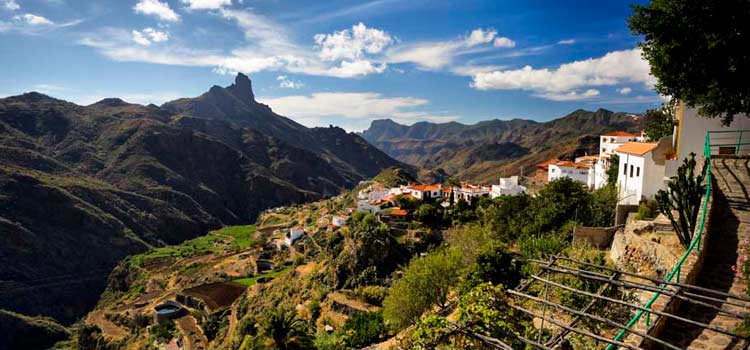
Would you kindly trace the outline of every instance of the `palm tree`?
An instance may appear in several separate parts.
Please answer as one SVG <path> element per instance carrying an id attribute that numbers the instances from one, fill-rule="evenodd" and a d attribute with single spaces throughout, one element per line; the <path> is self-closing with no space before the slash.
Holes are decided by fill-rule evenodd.
<path id="1" fill-rule="evenodd" d="M 273 339 L 277 349 L 284 350 L 297 350 L 314 349 L 313 344 L 306 322 L 300 319 L 295 312 L 290 310 L 274 309 L 267 316 L 263 325 L 263 329 L 266 335 Z"/>

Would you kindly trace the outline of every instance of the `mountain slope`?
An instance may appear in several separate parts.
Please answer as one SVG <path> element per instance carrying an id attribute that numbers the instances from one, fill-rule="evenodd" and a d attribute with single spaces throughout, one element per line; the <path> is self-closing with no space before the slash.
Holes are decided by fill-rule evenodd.
<path id="1" fill-rule="evenodd" d="M 466 125 L 454 122 L 440 124 L 421 122 L 409 126 L 401 125 L 390 120 L 376 120 L 362 133 L 363 137 L 393 157 L 407 163 L 427 168 L 440 169 L 468 180 L 482 182 L 495 182 L 497 177 L 519 174 L 525 167 L 528 175 L 534 164 L 553 157 L 567 158 L 588 153 L 597 153 L 598 135 L 606 131 L 619 130 L 638 131 L 639 117 L 600 109 L 594 112 L 578 110 L 558 119 L 543 123 L 517 119 L 507 121 L 495 120 L 485 121 L 472 125 Z"/>
<path id="2" fill-rule="evenodd" d="M 88 106 L 81 106 L 36 93 L 0 99 L 0 308 L 27 314 L 52 316 L 65 323 L 74 321 L 93 306 L 105 285 L 107 273 L 124 256 L 167 244 L 175 244 L 223 225 L 252 222 L 260 211 L 270 207 L 307 201 L 337 194 L 387 167 L 403 165 L 369 144 L 360 137 L 338 128 L 307 128 L 272 112 L 269 108 L 254 101 L 249 78 L 239 74 L 234 85 L 226 88 L 214 87 L 199 98 L 173 101 L 162 107 L 130 104 L 118 99 L 106 99 Z"/>

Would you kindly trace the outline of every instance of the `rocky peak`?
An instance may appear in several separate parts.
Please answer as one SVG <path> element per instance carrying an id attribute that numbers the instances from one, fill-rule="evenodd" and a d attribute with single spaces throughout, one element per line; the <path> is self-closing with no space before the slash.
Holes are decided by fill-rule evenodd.
<path id="1" fill-rule="evenodd" d="M 117 107 L 126 106 L 130 105 L 130 104 L 119 98 L 105 98 L 89 106 L 96 107 Z"/>
<path id="2" fill-rule="evenodd" d="M 254 94 L 252 90 L 252 84 L 250 78 L 246 75 L 242 73 L 238 73 L 235 79 L 235 83 L 228 87 L 227 90 L 235 96 L 243 100 L 255 101 L 254 98 Z"/>

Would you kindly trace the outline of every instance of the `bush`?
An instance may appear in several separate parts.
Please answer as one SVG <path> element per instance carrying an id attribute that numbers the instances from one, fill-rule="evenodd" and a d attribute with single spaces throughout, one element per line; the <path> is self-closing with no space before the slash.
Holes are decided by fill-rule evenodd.
<path id="1" fill-rule="evenodd" d="M 352 348 L 360 348 L 366 346 L 384 339 L 387 333 L 382 314 L 378 312 L 366 312 L 362 313 L 356 313 L 347 320 L 342 329 L 345 335 L 345 339 L 348 346 Z"/>
<path id="2" fill-rule="evenodd" d="M 638 213 L 636 217 L 637 220 L 644 220 L 651 219 L 655 218 L 658 214 L 658 204 L 655 200 L 650 200 L 640 204 L 638 209 Z"/>
<path id="3" fill-rule="evenodd" d="M 446 304 L 449 291 L 457 284 L 463 266 L 461 257 L 457 250 L 441 249 L 425 256 L 412 259 L 406 269 L 402 278 L 396 281 L 390 289 L 383 303 L 383 314 L 389 325 L 395 329 L 400 329 L 413 323 L 426 311 L 436 304 L 443 308 Z"/>
<path id="4" fill-rule="evenodd" d="M 482 283 L 488 282 L 494 285 L 502 285 L 506 288 L 511 289 L 516 287 L 520 282 L 522 276 L 521 271 L 521 264 L 515 259 L 513 255 L 507 252 L 503 248 L 496 246 L 488 248 L 477 256 L 477 259 L 471 267 L 466 279 L 461 289 L 464 291 L 468 291 Z"/>
<path id="5" fill-rule="evenodd" d="M 534 235 L 523 238 L 518 242 L 522 256 L 526 259 L 542 259 L 556 254 L 560 252 L 568 246 L 566 235 L 559 233 L 548 233 L 550 234 Z"/>

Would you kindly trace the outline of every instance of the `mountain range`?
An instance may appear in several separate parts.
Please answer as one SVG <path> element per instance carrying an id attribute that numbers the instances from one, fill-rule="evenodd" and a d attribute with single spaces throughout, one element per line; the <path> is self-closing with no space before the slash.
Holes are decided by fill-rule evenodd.
<path id="1" fill-rule="evenodd" d="M 365 139 L 396 159 L 415 166 L 433 169 L 439 169 L 468 181 L 488 183 L 495 183 L 499 177 L 517 175 L 525 171 L 527 175 L 534 170 L 534 165 L 551 158 L 571 159 L 577 156 L 598 153 L 599 135 L 607 131 L 622 130 L 633 132 L 639 131 L 640 117 L 632 114 L 604 110 L 590 111 L 580 109 L 558 119 L 542 123 L 524 119 L 482 121 L 471 126 L 455 122 L 441 123 L 419 122 L 409 126 L 396 123 L 390 119 L 376 120 L 361 134 Z"/>
<path id="2" fill-rule="evenodd" d="M 267 106 L 255 101 L 250 78 L 238 73 L 234 83 L 226 88 L 215 86 L 200 96 L 167 102 L 161 106 L 132 104 L 116 98 L 105 99 L 85 107 L 34 92 L 0 99 L 0 285 L 0 308 L 24 314 L 51 316 L 64 323 L 73 322 L 94 306 L 106 283 L 107 274 L 122 257 L 159 246 L 178 243 L 224 225 L 250 223 L 266 208 L 312 200 L 337 194 L 386 168 L 395 166 L 413 169 L 390 157 L 357 135 L 336 127 L 308 128 L 275 113 Z"/>

